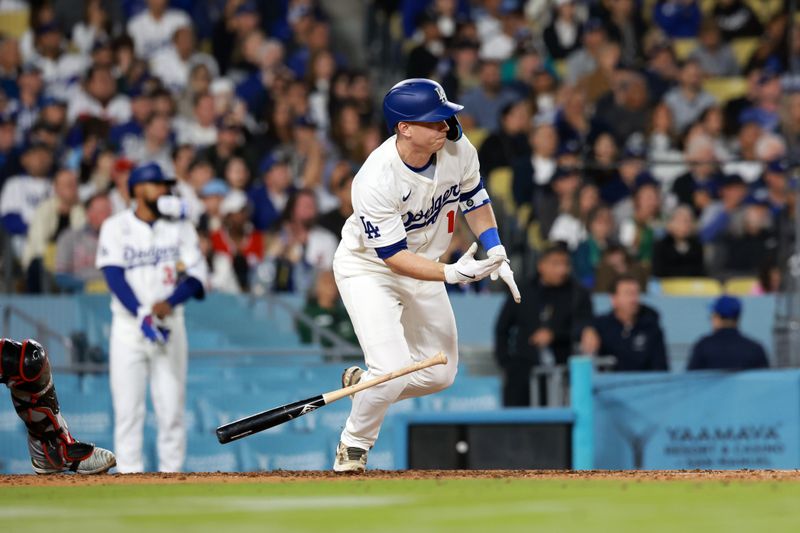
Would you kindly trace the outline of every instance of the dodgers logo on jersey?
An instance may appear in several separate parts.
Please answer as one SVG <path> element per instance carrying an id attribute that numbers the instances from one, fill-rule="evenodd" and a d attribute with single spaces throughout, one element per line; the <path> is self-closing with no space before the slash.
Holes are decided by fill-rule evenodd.
<path id="1" fill-rule="evenodd" d="M 406 231 L 423 228 L 436 222 L 441 211 L 444 206 L 451 203 L 458 203 L 460 194 L 460 185 L 453 185 L 438 197 L 432 200 L 431 205 L 427 210 L 415 213 L 409 212 L 403 216 L 403 223 Z"/>
<path id="2" fill-rule="evenodd" d="M 127 268 L 132 268 L 142 266 L 149 266 L 156 265 L 162 262 L 175 261 L 179 260 L 179 250 L 177 246 L 159 247 L 152 247 L 144 249 L 138 249 L 131 246 L 125 246 L 123 252 L 123 257 Z"/>

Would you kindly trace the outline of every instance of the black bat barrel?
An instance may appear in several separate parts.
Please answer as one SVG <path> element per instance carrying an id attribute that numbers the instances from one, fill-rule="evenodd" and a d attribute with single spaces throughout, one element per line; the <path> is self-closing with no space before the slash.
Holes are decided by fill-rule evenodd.
<path id="1" fill-rule="evenodd" d="M 311 412 L 325 405 L 323 395 L 317 396 L 258 413 L 224 425 L 217 428 L 216 433 L 219 443 L 224 444 L 273 427 Z"/>

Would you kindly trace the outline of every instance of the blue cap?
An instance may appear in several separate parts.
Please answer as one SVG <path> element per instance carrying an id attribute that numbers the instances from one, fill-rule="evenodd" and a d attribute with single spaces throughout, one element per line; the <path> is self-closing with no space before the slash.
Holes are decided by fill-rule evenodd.
<path id="1" fill-rule="evenodd" d="M 270 153 L 264 157 L 261 161 L 259 165 L 258 174 L 262 175 L 268 172 L 277 164 L 284 164 L 288 163 L 287 157 L 280 153 Z"/>
<path id="2" fill-rule="evenodd" d="M 569 167 L 563 166 L 559 166 L 556 170 L 551 179 L 553 182 L 567 177 L 574 176 L 580 176 L 580 172 L 578 168 L 570 166 Z"/>
<path id="3" fill-rule="evenodd" d="M 650 172 L 645 170 L 640 172 L 636 177 L 634 181 L 634 190 L 637 191 L 642 188 L 648 186 L 654 186 L 658 188 L 660 187 L 660 184 Z"/>
<path id="4" fill-rule="evenodd" d="M 219 196 L 225 196 L 229 193 L 229 188 L 226 182 L 219 178 L 214 178 L 203 186 L 200 192 L 200 197 Z"/>
<path id="5" fill-rule="evenodd" d="M 713 304 L 711 310 L 713 313 L 724 319 L 737 319 L 741 313 L 741 301 L 736 297 L 727 295 L 723 295 L 716 300 Z"/>
<path id="6" fill-rule="evenodd" d="M 42 35 L 46 33 L 53 32 L 59 32 L 61 31 L 58 25 L 53 21 L 51 21 L 38 26 L 35 29 L 35 35 Z"/>
<path id="7" fill-rule="evenodd" d="M 604 31 L 605 27 L 603 21 L 599 18 L 594 17 L 587 20 L 583 27 L 583 31 L 586 32 L 595 31 L 603 29 Z"/>
<path id="8" fill-rule="evenodd" d="M 767 165 L 767 170 L 772 173 L 777 173 L 784 174 L 789 171 L 789 165 L 785 160 L 781 159 L 777 159 L 770 161 Z"/>
<path id="9" fill-rule="evenodd" d="M 248 14 L 254 14 L 258 12 L 256 5 L 252 2 L 247 1 L 239 5 L 236 9 L 234 15 Z"/>
<path id="10" fill-rule="evenodd" d="M 140 165 L 133 169 L 128 180 L 129 195 L 133 196 L 134 186 L 141 183 L 164 183 L 170 185 L 175 184 L 175 179 L 171 177 L 166 176 L 161 168 L 161 166 L 154 162 L 151 162 Z"/>
<path id="11" fill-rule="evenodd" d="M 626 146 L 623 151 L 621 159 L 623 160 L 630 159 L 644 159 L 647 157 L 647 153 L 646 149 L 642 144 L 638 143 L 630 143 L 630 145 Z"/>
<path id="12" fill-rule="evenodd" d="M 738 174 L 730 174 L 726 175 L 722 178 L 720 186 L 723 187 L 735 186 L 738 185 L 747 187 L 747 185 L 743 178 Z"/>
<path id="13" fill-rule="evenodd" d="M 64 99 L 50 95 L 52 96 L 47 96 L 42 99 L 40 103 L 40 107 L 42 108 L 50 106 L 57 106 L 66 107 L 67 103 Z"/>

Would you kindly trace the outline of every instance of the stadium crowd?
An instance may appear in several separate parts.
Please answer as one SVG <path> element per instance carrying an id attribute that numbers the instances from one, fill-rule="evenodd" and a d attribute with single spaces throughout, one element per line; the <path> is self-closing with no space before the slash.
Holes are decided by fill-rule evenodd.
<path id="1" fill-rule="evenodd" d="M 319 271 L 329 271 L 343 221 L 352 213 L 349 184 L 365 157 L 387 137 L 379 105 L 388 77 L 430 77 L 442 82 L 449 98 L 466 106 L 460 116 L 468 137 L 478 149 L 483 174 L 501 216 L 501 227 L 511 255 L 519 260 L 556 241 L 568 248 L 576 280 L 588 290 L 609 291 L 620 274 L 634 276 L 645 290 L 651 277 L 759 277 L 753 292 L 774 292 L 780 284 L 777 253 L 781 239 L 791 239 L 794 209 L 790 170 L 800 154 L 800 32 L 793 29 L 787 1 L 752 2 L 744 0 L 433 0 L 373 1 L 368 9 L 369 68 L 351 64 L 332 36 L 332 21 L 315 0 L 250 1 L 86 0 L 78 11 L 71 2 L 0 0 L 0 16 L 27 9 L 29 24 L 19 37 L 3 34 L 0 40 L 0 201 L 6 262 L 16 266 L 15 290 L 24 292 L 102 290 L 102 277 L 94 268 L 94 245 L 102 220 L 128 205 L 127 176 L 136 164 L 154 160 L 178 180 L 177 188 L 197 226 L 212 272 L 211 289 L 228 292 L 311 292 Z M 455 257 L 471 243 L 461 227 L 450 250 Z M 404 69 L 384 62 L 395 55 L 402 58 Z M 520 271 L 533 276 L 535 265 Z"/>

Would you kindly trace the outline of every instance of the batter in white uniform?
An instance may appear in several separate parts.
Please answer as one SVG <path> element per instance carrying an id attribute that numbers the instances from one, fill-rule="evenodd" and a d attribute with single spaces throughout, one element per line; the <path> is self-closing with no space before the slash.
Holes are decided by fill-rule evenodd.
<path id="1" fill-rule="evenodd" d="M 168 192 L 175 181 L 165 176 L 157 163 L 147 163 L 133 170 L 129 179 L 130 196 L 136 200 L 134 206 L 111 217 L 101 227 L 96 264 L 103 272 L 112 293 L 112 320 L 110 342 L 110 378 L 115 422 L 114 433 L 118 472 L 141 472 L 144 468 L 142 449 L 145 414 L 145 392 L 149 381 L 157 422 L 158 470 L 165 472 L 180 471 L 184 461 L 186 445 L 184 414 L 188 349 L 182 304 L 191 297 L 202 299 L 207 276 L 207 266 L 199 247 L 197 234 L 190 221 L 173 219 L 165 215 L 163 206 L 176 204 Z"/>
<path id="2" fill-rule="evenodd" d="M 519 293 L 498 235 L 494 214 L 480 177 L 477 151 L 463 134 L 455 114 L 464 107 L 448 101 L 440 84 L 426 79 L 408 79 L 394 86 L 384 98 L 384 117 L 394 134 L 370 155 L 354 179 L 352 193 L 354 212 L 344 226 L 333 264 L 337 284 L 363 350 L 368 370 L 351 367 L 343 374 L 343 386 L 391 372 L 442 351 L 448 358 L 447 365 L 431 367 L 356 394 L 336 453 L 334 471 L 363 471 L 366 467 L 367 453 L 377 439 L 388 406 L 399 400 L 428 394 L 447 388 L 455 378 L 458 361 L 456 325 L 444 283 L 471 283 L 489 276 L 502 278 L 519 302 Z M 475 260 L 476 242 L 454 265 L 437 262 L 448 246 L 455 228 L 456 208 L 460 207 L 470 228 L 487 251 L 487 260 Z"/>

